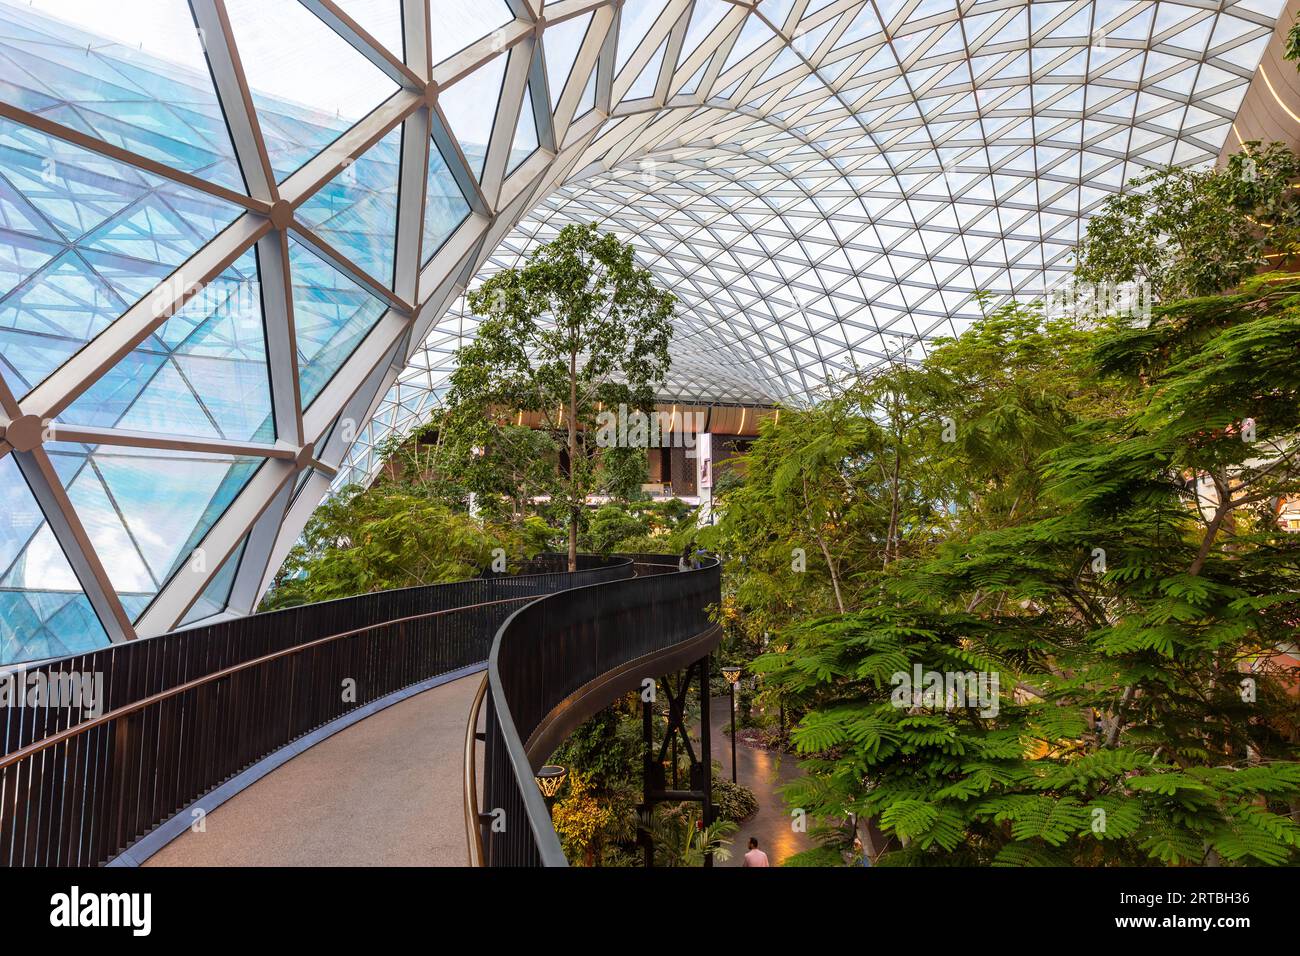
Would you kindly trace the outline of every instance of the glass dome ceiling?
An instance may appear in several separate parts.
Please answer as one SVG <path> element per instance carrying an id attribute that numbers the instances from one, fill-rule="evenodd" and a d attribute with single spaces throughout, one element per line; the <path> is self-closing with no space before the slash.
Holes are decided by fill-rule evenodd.
<path id="1" fill-rule="evenodd" d="M 377 443 L 425 418 L 444 388 L 454 350 L 475 329 L 462 291 L 572 221 L 596 221 L 636 242 L 642 262 L 682 300 L 668 399 L 755 402 L 806 399 L 829 375 L 923 354 L 932 338 L 960 333 L 974 316 L 973 292 L 1033 296 L 1064 274 L 1083 220 L 1105 197 L 1148 168 L 1214 161 L 1282 9 L 1282 2 L 842 0 L 463 0 L 0 0 L 0 480 L 8 506 L 0 520 L 0 663 L 68 653 L 252 607 L 330 485 L 370 474 Z"/>

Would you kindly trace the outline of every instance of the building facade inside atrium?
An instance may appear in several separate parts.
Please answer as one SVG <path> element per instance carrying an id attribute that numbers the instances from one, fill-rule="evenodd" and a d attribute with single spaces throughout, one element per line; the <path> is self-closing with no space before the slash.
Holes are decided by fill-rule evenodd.
<path id="1" fill-rule="evenodd" d="M 679 298 L 670 375 L 660 403 L 726 411 L 814 401 L 826 380 L 924 356 L 933 340 L 960 334 L 981 311 L 977 297 L 1035 299 L 1065 280 L 1088 215 L 1145 171 L 1210 164 L 1251 136 L 1239 124 L 1248 94 L 1281 86 L 1264 54 L 1291 22 L 1283 0 L 258 0 L 0 0 L 0 665 L 68 655 L 253 610 L 312 513 L 331 490 L 375 475 L 382 443 L 426 421 L 446 389 L 456 349 L 476 334 L 465 292 L 572 223 L 594 222 L 635 244 L 640 263 Z M 717 434 L 744 435 L 750 426 L 732 421 Z"/>

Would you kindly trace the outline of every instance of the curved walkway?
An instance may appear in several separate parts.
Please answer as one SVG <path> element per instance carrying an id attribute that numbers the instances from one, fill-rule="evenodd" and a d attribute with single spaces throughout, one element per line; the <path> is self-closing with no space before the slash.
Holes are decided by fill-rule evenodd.
<path id="1" fill-rule="evenodd" d="M 354 724 L 298 755 L 207 815 L 204 832 L 187 831 L 150 858 L 145 866 L 467 866 L 462 790 L 465 719 L 483 675 L 474 674 L 418 694 Z"/>

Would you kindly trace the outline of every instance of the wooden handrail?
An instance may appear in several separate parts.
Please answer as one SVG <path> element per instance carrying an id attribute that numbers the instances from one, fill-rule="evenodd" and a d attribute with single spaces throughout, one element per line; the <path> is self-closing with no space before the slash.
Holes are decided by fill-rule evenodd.
<path id="1" fill-rule="evenodd" d="M 482 706 L 489 688 L 489 679 L 485 673 L 471 705 L 467 724 L 465 742 L 464 777 L 464 807 L 470 867 L 481 867 L 485 865 L 477 781 L 477 729 Z"/>
<path id="2" fill-rule="evenodd" d="M 505 604 L 535 601 L 540 595 L 526 595 L 409 616 L 390 620 L 330 635 L 230 666 L 141 699 L 43 738 L 0 758 L 0 770 L 53 746 L 105 724 L 236 673 L 322 645 L 377 629 L 440 616 Z"/>

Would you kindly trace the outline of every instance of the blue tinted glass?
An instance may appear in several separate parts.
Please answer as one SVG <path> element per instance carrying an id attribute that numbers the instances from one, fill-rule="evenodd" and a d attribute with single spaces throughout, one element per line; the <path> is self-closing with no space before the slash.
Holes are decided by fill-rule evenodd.
<path id="1" fill-rule="evenodd" d="M 377 280 L 391 288 L 393 281 L 399 166 L 402 130 L 398 126 L 296 210 L 298 218 L 350 260 Z"/>
<path id="2" fill-rule="evenodd" d="M 291 237 L 290 244 L 290 261 L 293 278 L 293 305 L 299 364 L 300 393 L 303 407 L 308 407 L 386 311 L 386 304 Z"/>
<path id="3" fill-rule="evenodd" d="M 182 627 L 221 612 L 226 608 L 234 581 L 247 541 L 246 536 L 236 549 L 225 561 L 181 622 Z"/>
<path id="4" fill-rule="evenodd" d="M 509 175 L 539 147 L 538 123 L 531 94 L 531 84 L 526 86 L 507 164 L 506 174 Z"/>
<path id="5" fill-rule="evenodd" d="M 63 254 L 0 300 L 0 365 L 7 383 L 16 395 L 24 395 L 108 326 L 128 306 L 76 251 Z"/>
<path id="6" fill-rule="evenodd" d="M 0 57 L 6 64 L 0 84 L 0 98 L 113 144 L 236 190 L 243 191 L 229 136 L 188 6 L 180 0 L 152 0 L 146 7 L 141 0 L 115 0 L 120 18 L 149 15 L 153 34 L 165 37 L 166 61 L 142 49 L 113 42 L 25 7 L 20 10 L 0 3 Z"/>
<path id="7" fill-rule="evenodd" d="M 0 460 L 0 492 L 4 494 L 5 507 L 0 509 L 0 665 L 82 652 L 106 645 L 108 638 L 71 569 L 67 559 L 50 530 L 11 454 Z"/>
<path id="8" fill-rule="evenodd" d="M 240 456 L 107 446 L 92 446 L 54 441 L 44 445 L 119 597 L 136 618 L 164 583 L 175 573 L 253 475 L 263 459 Z"/>
<path id="9" fill-rule="evenodd" d="M 233 440 L 271 442 L 275 439 L 256 259 L 251 249 L 213 282 L 200 291 L 150 337 L 105 374 L 62 414 L 60 422 Z"/>
<path id="10" fill-rule="evenodd" d="M 503 85 L 508 55 L 499 55 L 439 94 L 439 105 L 459 143 L 469 167 L 481 181 L 488 146 Z"/>
<path id="11" fill-rule="evenodd" d="M 590 13 L 548 27 L 544 34 L 543 40 L 549 90 L 553 104 L 558 103 L 573 66 L 579 49 L 593 17 Z"/>
<path id="12" fill-rule="evenodd" d="M 428 168 L 428 181 L 423 238 L 423 257 L 426 264 L 441 247 L 446 240 L 469 216 L 470 207 L 449 169 L 436 142 L 430 141 Z"/>
<path id="13" fill-rule="evenodd" d="M 302 4 L 292 0 L 225 0 L 225 5 L 276 178 L 282 182 L 398 89 L 398 85 Z"/>
<path id="14" fill-rule="evenodd" d="M 0 229 L 0 342 L 4 346 L 0 372 L 17 395 L 24 395 L 69 358 L 235 218 L 239 208 L 12 123 L 0 119 L 0 197 L 5 217 Z"/>

